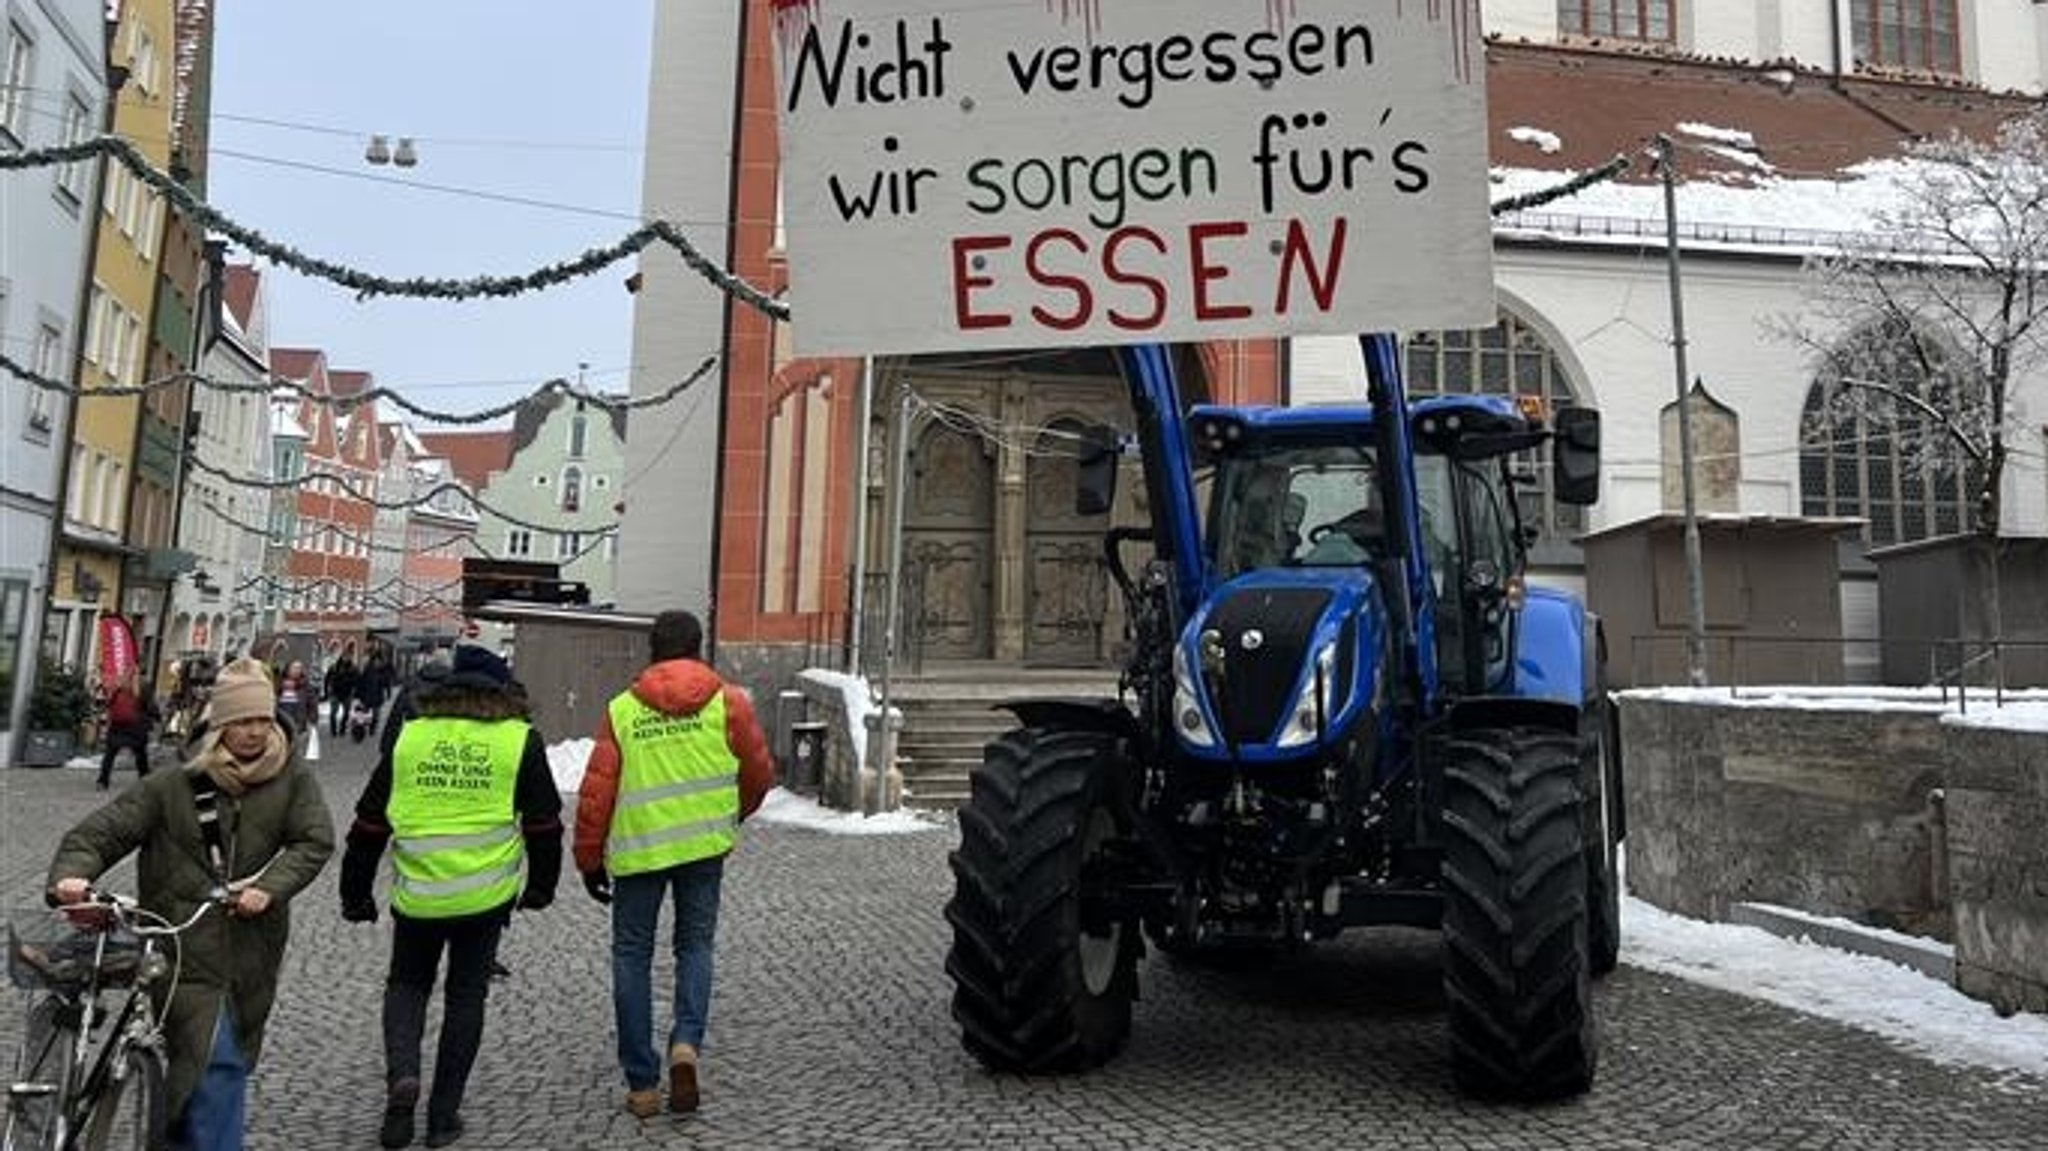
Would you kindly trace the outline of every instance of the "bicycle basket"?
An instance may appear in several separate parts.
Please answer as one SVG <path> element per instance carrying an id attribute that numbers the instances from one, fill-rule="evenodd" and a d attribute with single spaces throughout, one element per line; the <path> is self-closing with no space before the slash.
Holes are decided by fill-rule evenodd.
<path id="1" fill-rule="evenodd" d="M 33 909 L 12 913 L 8 925 L 8 974 L 15 987 L 73 992 L 82 990 L 94 976 L 95 956 L 99 957 L 98 980 L 100 987 L 122 987 L 134 982 L 142 953 L 142 940 L 127 930 L 100 931 L 78 927 L 54 909 Z M 102 935 L 105 940 L 104 952 L 98 950 Z"/>

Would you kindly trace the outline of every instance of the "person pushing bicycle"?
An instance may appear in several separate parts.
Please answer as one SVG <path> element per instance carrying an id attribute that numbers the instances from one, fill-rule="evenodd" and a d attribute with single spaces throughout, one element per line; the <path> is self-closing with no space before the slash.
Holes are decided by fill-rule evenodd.
<path id="1" fill-rule="evenodd" d="M 93 881 L 129 854 L 140 851 L 135 880 L 142 906 L 173 922 L 185 921 L 221 887 L 230 887 L 225 915 L 205 916 L 178 939 L 182 975 L 162 1010 L 168 1050 L 167 1091 L 174 1145 L 198 1151 L 240 1151 L 247 1077 L 259 1056 L 289 934 L 288 902 L 317 877 L 334 850 L 333 822 L 314 776 L 295 759 L 295 732 L 279 716 L 269 677 L 260 662 L 244 659 L 222 668 L 184 770 L 151 774 L 87 817 L 63 837 L 49 870 L 48 898 L 55 904 L 77 904 L 90 897 Z"/>

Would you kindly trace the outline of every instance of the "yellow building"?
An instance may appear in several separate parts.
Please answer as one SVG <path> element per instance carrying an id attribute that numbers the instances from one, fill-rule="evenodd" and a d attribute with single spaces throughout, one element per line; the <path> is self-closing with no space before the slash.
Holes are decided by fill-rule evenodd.
<path id="1" fill-rule="evenodd" d="M 105 177 L 79 381 L 85 394 L 78 405 L 67 478 L 63 531 L 58 550 L 46 636 L 64 661 L 89 669 L 96 655 L 96 619 L 101 612 L 148 614 L 125 602 L 124 560 L 140 551 L 128 542 L 133 528 L 154 528 L 141 520 L 174 514 L 171 500 L 135 499 L 135 460 L 143 406 L 140 398 L 92 396 L 93 389 L 144 381 L 165 227 L 166 201 L 117 163 L 109 163 Z M 119 5 L 120 17 L 110 45 L 110 65 L 128 70 L 115 102 L 113 132 L 131 142 L 160 171 L 169 167 L 174 83 L 174 0 L 130 0 Z"/>

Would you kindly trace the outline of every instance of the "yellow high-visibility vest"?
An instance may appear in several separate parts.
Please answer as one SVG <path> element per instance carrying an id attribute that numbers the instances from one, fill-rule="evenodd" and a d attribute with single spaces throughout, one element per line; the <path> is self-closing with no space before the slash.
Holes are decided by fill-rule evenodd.
<path id="1" fill-rule="evenodd" d="M 395 879 L 391 907 L 412 918 L 448 918 L 484 912 L 508 903 L 519 893 L 525 846 L 515 807 L 516 785 L 530 726 L 521 720 L 487 721 L 447 717 L 420 717 L 406 721 L 393 751 L 393 780 L 387 814 L 393 830 Z"/>
<path id="2" fill-rule="evenodd" d="M 606 842 L 606 867 L 613 876 L 639 874 L 728 853 L 737 844 L 739 819 L 738 760 L 727 744 L 725 701 L 722 691 L 694 715 L 672 715 L 648 706 L 627 690 L 610 701 L 608 711 L 621 754 L 619 788 Z"/>

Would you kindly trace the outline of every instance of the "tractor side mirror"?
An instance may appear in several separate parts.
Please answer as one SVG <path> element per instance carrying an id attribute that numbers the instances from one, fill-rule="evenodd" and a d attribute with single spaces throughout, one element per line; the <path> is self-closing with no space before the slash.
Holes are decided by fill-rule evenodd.
<path id="1" fill-rule="evenodd" d="M 1079 454 L 1075 508 L 1077 515 L 1087 517 L 1107 515 L 1113 507 L 1116 492 L 1120 454 L 1120 437 L 1114 428 L 1104 425 L 1092 425 L 1083 431 Z"/>
<path id="2" fill-rule="evenodd" d="M 1582 407 L 1561 407 L 1556 411 L 1552 451 L 1554 496 L 1558 502 L 1570 505 L 1589 505 L 1598 501 L 1599 494 L 1600 450 L 1600 418 L 1598 410 Z"/>

